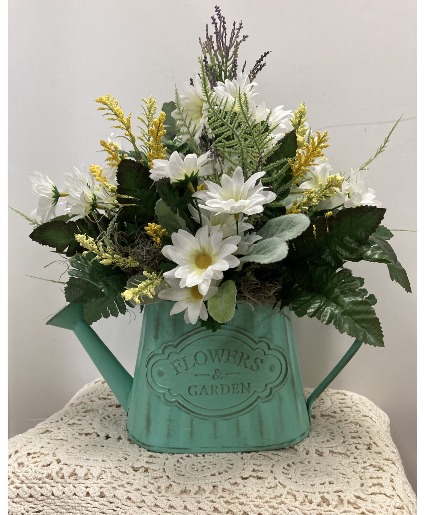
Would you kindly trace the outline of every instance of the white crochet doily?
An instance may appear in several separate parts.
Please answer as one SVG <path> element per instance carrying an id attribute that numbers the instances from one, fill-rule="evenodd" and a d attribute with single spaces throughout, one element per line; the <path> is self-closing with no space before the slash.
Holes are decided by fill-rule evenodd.
<path id="1" fill-rule="evenodd" d="M 275 515 L 416 514 L 416 498 L 405 475 L 399 454 L 391 439 L 387 415 L 366 398 L 346 391 L 328 390 L 314 403 L 311 435 L 295 447 L 275 451 L 187 455 L 154 453 L 139 447 L 127 439 L 125 424 L 127 417 L 102 379 L 87 385 L 60 411 L 34 428 L 9 440 L 9 515 L 38 514 L 47 515 L 74 514 L 167 515 L 208 514 L 245 515 Z"/>

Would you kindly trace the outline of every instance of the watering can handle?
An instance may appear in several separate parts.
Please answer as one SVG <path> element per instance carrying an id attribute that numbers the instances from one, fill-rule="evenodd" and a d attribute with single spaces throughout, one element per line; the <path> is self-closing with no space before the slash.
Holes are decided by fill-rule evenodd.
<path id="1" fill-rule="evenodd" d="M 311 408 L 313 403 L 319 396 L 336 377 L 343 369 L 353 357 L 362 345 L 362 342 L 356 339 L 349 349 L 344 355 L 341 359 L 326 377 L 312 392 L 309 396 L 306 401 L 308 413 L 310 416 Z"/>

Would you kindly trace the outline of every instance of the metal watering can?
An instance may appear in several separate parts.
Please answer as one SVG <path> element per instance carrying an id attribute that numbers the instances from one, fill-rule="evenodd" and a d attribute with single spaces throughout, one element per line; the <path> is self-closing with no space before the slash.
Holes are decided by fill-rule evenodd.
<path id="1" fill-rule="evenodd" d="M 152 451 L 174 453 L 236 452 L 284 448 L 302 441 L 310 433 L 310 411 L 312 404 L 350 360 L 362 344 L 357 339 L 335 367 L 306 400 L 304 396 L 293 333 L 288 309 L 283 313 L 269 306 L 255 306 L 254 311 L 245 303 L 238 303 L 234 318 L 215 332 L 201 327 L 199 323 L 194 326 L 185 325 L 182 313 L 170 317 L 171 301 L 162 301 L 144 306 L 142 328 L 134 378 L 127 372 L 84 319 L 82 304 L 70 304 L 49 320 L 46 324 L 73 330 L 116 397 L 128 415 L 127 428 L 129 438 L 141 446 Z"/>

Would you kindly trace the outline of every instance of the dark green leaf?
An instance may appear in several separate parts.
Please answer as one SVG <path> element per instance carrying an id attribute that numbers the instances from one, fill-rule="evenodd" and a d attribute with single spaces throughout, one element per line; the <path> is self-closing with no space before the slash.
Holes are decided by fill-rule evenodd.
<path id="1" fill-rule="evenodd" d="M 125 288 L 127 281 L 127 275 L 119 268 L 100 264 L 92 253 L 84 255 L 78 254 L 70 259 L 71 267 L 68 272 L 70 279 L 65 289 L 66 298 L 68 302 L 82 302 L 84 305 L 84 311 L 87 322 L 91 323 L 103 317 L 114 316 L 125 312 L 125 303 L 121 295 Z"/>
<path id="2" fill-rule="evenodd" d="M 141 227 L 152 221 L 154 217 L 154 209 L 158 196 L 154 182 L 149 178 L 149 169 L 140 163 L 129 159 L 125 159 L 120 162 L 117 172 L 117 197 L 120 203 L 123 207 L 118 218 L 135 223 Z"/>
<path id="3" fill-rule="evenodd" d="M 409 279 L 405 270 L 398 260 L 395 262 L 387 265 L 389 270 L 390 278 L 400 284 L 407 292 L 412 292 L 411 287 Z"/>
<path id="4" fill-rule="evenodd" d="M 263 168 L 266 172 L 266 176 L 263 177 L 262 182 L 273 190 L 277 195 L 277 200 L 282 200 L 286 195 L 289 189 L 292 178 L 291 169 L 288 160 L 289 160 L 295 157 L 297 148 L 297 138 L 295 130 L 293 130 L 285 135 L 283 139 L 273 148 L 273 153 L 265 161 Z"/>
<path id="5" fill-rule="evenodd" d="M 375 232 L 376 233 L 374 234 L 382 239 L 387 240 L 391 239 L 394 236 L 392 232 L 384 226 L 382 225 L 380 225 Z"/>
<path id="6" fill-rule="evenodd" d="M 392 261 L 396 261 L 397 259 L 396 255 L 394 251 L 391 246 L 386 239 L 381 238 L 376 232 L 371 236 L 369 241 L 376 245 L 385 255 L 386 257 Z"/>
<path id="7" fill-rule="evenodd" d="M 190 192 L 183 191 L 176 185 L 171 184 L 169 179 L 165 178 L 155 182 L 155 185 L 159 194 L 162 199 L 169 207 L 175 211 L 177 209 L 184 210 L 191 199 L 191 195 Z"/>
<path id="8" fill-rule="evenodd" d="M 349 260 L 355 262 L 364 260 L 365 261 L 388 264 L 388 263 L 392 262 L 388 257 L 386 253 L 377 245 L 376 245 L 371 242 L 367 242 L 364 246 L 360 248 L 357 256 L 353 253 Z"/>
<path id="9" fill-rule="evenodd" d="M 297 148 L 297 140 L 296 131 L 294 130 L 285 135 L 284 138 L 273 147 L 273 153 L 266 160 L 265 167 L 270 167 L 273 171 L 275 163 L 280 163 L 283 161 L 294 158 L 296 154 Z"/>
<path id="10" fill-rule="evenodd" d="M 173 210 L 161 199 L 159 199 L 156 204 L 155 211 L 159 224 L 168 231 L 169 234 L 176 232 L 180 229 L 186 229 L 186 224 L 182 217 L 180 217 L 178 213 L 173 212 Z"/>
<path id="11" fill-rule="evenodd" d="M 61 253 L 66 252 L 67 257 L 75 254 L 78 250 L 82 250 L 75 238 L 75 234 L 85 234 L 94 238 L 98 237 L 99 229 L 95 223 L 86 218 L 82 218 L 74 221 L 68 221 L 67 214 L 63 217 L 59 217 L 36 227 L 30 235 L 30 238 L 40 244 L 54 248 L 56 252 Z"/>
<path id="12" fill-rule="evenodd" d="M 299 261 L 305 259 L 322 266 L 324 262 L 335 268 L 339 268 L 345 260 L 357 260 L 361 247 L 368 241 L 370 236 L 375 232 L 385 214 L 385 209 L 372 206 L 359 206 L 359 207 L 341 210 L 336 215 L 329 217 L 321 216 L 314 220 L 308 229 L 292 242 L 288 257 L 289 261 Z"/>
<path id="13" fill-rule="evenodd" d="M 163 272 L 171 270 L 176 267 L 175 263 L 167 262 L 164 262 L 160 263 L 159 267 Z"/>
<path id="14" fill-rule="evenodd" d="M 176 120 L 170 115 L 176 108 L 175 101 L 171 101 L 163 104 L 161 110 L 166 113 L 166 118 L 165 122 L 164 127 L 166 131 L 166 135 L 167 139 L 172 140 L 176 136 L 177 132 Z"/>
<path id="15" fill-rule="evenodd" d="M 55 217 L 50 220 L 51 221 L 64 221 L 66 222 L 72 219 L 73 217 L 73 215 L 68 214 L 64 214 Z"/>
<path id="16" fill-rule="evenodd" d="M 51 221 L 40 225 L 34 229 L 30 235 L 31 239 L 42 245 L 45 245 L 56 249 L 56 252 L 62 253 L 67 249 L 69 245 L 75 241 L 74 232 L 69 224 L 63 221 Z"/>
<path id="17" fill-rule="evenodd" d="M 202 320 L 200 320 L 201 326 L 205 327 L 205 328 L 210 330 L 214 332 L 218 330 L 223 324 L 220 323 L 215 320 L 214 320 L 210 315 L 206 321 Z"/>
<path id="18" fill-rule="evenodd" d="M 292 310 L 299 316 L 307 316 L 316 318 L 325 324 L 333 324 L 341 333 L 345 333 L 365 343 L 375 346 L 384 346 L 382 329 L 373 307 L 376 299 L 368 294 L 367 290 L 363 288 L 364 280 L 353 276 L 350 270 L 342 269 L 337 272 L 324 269 L 310 270 L 309 278 L 301 285 L 296 286 L 293 293 L 294 297 L 291 303 Z"/>
<path id="19" fill-rule="evenodd" d="M 291 159 L 295 157 L 297 149 L 297 140 L 296 131 L 292 130 L 291 132 L 287 133 L 284 137 L 278 144 L 277 151 L 273 155 L 273 160 L 275 161 L 279 159 Z"/>
<path id="20" fill-rule="evenodd" d="M 407 292 L 411 292 L 411 286 L 406 271 L 398 260 L 396 254 L 387 240 L 392 237 L 392 233 L 382 226 L 379 226 L 376 232 L 370 236 L 369 240 L 359 249 L 357 255 L 352 255 L 349 260 L 352 261 L 358 261 L 363 260 L 373 262 L 378 262 L 387 264 L 391 280 L 398 282 Z"/>
<path id="21" fill-rule="evenodd" d="M 90 302 L 84 304 L 84 317 L 87 323 L 91 324 L 97 321 L 101 318 L 107 318 L 110 316 L 116 317 L 120 314 L 125 314 L 127 308 L 125 303 L 123 299 L 119 294 L 113 298 L 105 298 L 96 299 Z"/>
<path id="22" fill-rule="evenodd" d="M 185 185 L 175 185 L 170 183 L 169 179 L 161 179 L 155 183 L 159 195 L 164 202 L 174 213 L 178 214 L 183 219 L 190 230 L 193 230 L 195 226 L 193 221 L 187 214 L 187 206 L 193 201 L 192 196 Z"/>
<path id="23" fill-rule="evenodd" d="M 86 280 L 79 278 L 74 277 L 70 277 L 65 287 L 65 297 L 68 303 L 84 303 L 89 302 L 95 299 L 103 296 L 102 290 L 97 286 Z"/>

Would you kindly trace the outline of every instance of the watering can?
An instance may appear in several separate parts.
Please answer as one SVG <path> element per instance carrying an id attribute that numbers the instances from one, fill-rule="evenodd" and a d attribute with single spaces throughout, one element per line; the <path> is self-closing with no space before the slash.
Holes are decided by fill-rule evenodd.
<path id="1" fill-rule="evenodd" d="M 134 378 L 128 373 L 85 320 L 82 304 L 70 304 L 48 321 L 49 325 L 73 330 L 127 414 L 127 432 L 131 440 L 151 451 L 173 453 L 238 452 L 283 448 L 294 445 L 306 438 L 310 431 L 310 412 L 312 404 L 360 348 L 361 344 L 357 339 L 334 368 L 316 389 L 305 400 L 301 379 L 296 348 L 288 309 L 282 312 L 271 306 L 256 305 L 254 310 L 247 303 L 238 303 L 233 319 L 214 332 L 199 325 L 187 326 L 181 313 L 170 317 L 171 301 L 162 301 L 144 306 L 140 341 Z"/>

